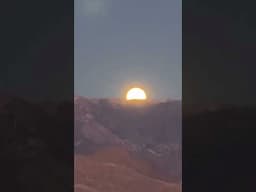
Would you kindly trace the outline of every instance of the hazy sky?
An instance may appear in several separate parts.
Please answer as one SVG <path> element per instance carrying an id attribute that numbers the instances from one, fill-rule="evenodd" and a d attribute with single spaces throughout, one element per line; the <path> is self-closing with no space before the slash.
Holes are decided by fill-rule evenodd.
<path id="1" fill-rule="evenodd" d="M 181 98 L 182 82 L 182 23 L 181 19 L 182 13 L 182 4 L 181 0 L 75 0 L 75 91 L 75 95 L 100 98 L 105 97 L 119 97 L 122 89 L 133 82 L 137 82 L 149 88 L 153 98 Z"/>

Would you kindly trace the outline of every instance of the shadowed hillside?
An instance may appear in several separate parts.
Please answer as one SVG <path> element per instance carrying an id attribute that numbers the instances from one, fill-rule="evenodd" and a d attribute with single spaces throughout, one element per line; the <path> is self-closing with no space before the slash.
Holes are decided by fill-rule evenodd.
<path id="1" fill-rule="evenodd" d="M 255 163 L 256 161 L 254 152 L 255 150 L 255 134 L 254 134 L 256 126 L 256 108 L 226 105 L 213 105 L 209 107 L 203 107 L 199 110 L 193 113 L 192 110 L 186 111 L 184 109 L 183 122 L 183 166 L 183 170 L 185 169 L 185 174 L 182 180 L 185 184 L 184 187 L 186 187 L 185 191 L 195 187 L 199 191 L 228 191 L 235 188 L 235 191 L 255 191 L 255 174 L 256 168 Z"/>
<path id="2" fill-rule="evenodd" d="M 41 103 L 30 103 L 18 98 L 10 97 L 0 97 L 0 121 L 1 133 L 0 146 L 1 150 L 0 157 L 3 162 L 0 165 L 2 177 L 1 181 L 1 189 L 8 189 L 8 191 L 25 191 L 29 192 L 36 191 L 40 192 L 51 191 L 69 191 L 74 187 L 69 185 L 73 175 L 72 165 L 73 163 L 71 155 L 73 151 L 73 147 L 70 142 L 72 141 L 71 137 L 74 131 L 69 129 L 73 127 L 73 121 L 70 112 L 72 113 L 73 105 L 63 103 L 54 105 L 54 109 L 55 113 L 49 113 Z M 56 137 L 59 140 L 56 142 Z"/>

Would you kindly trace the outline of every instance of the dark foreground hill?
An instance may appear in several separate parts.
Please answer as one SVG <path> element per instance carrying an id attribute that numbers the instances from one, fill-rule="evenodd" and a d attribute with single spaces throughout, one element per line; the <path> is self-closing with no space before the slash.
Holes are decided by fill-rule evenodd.
<path id="1" fill-rule="evenodd" d="M 27 102 L 19 98 L 1 97 L 0 100 L 0 125 L 1 129 L 0 140 L 0 157 L 1 161 L 0 165 L 1 175 L 1 191 L 25 191 L 30 192 L 35 191 L 42 192 L 69 191 L 74 188 L 71 180 L 73 177 L 73 158 L 69 156 L 73 153 L 73 147 L 71 144 L 73 132 L 70 128 L 73 128 L 73 118 L 70 119 L 73 106 L 69 104 L 62 104 L 54 105 L 55 113 L 49 113 L 45 108 L 44 104 Z M 58 140 L 56 143 L 56 137 Z"/>
<path id="2" fill-rule="evenodd" d="M 185 191 L 192 188 L 201 191 L 255 191 L 255 181 L 256 163 L 255 152 L 256 142 L 255 138 L 256 118 L 256 108 L 226 105 L 220 105 L 206 108 L 205 107 L 200 110 L 193 113 L 191 110 L 183 115 L 183 157 L 183 171 L 185 168 L 185 173 L 183 176 L 183 182 L 186 188 Z"/>

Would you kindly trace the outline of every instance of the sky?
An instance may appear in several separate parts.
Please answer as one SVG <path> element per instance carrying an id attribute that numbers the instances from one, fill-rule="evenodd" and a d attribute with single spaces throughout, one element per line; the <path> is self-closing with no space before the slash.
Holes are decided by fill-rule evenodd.
<path id="1" fill-rule="evenodd" d="M 182 4 L 181 0 L 75 0 L 74 40 L 75 72 L 75 95 L 97 98 L 105 98 L 120 97 L 124 88 L 135 83 L 143 86 L 147 91 L 150 96 L 155 99 L 180 99 L 182 94 Z"/>

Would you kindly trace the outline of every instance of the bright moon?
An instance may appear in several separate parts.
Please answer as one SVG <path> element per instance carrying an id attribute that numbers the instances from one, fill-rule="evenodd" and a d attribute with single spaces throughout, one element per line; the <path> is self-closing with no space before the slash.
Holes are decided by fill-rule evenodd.
<path id="1" fill-rule="evenodd" d="M 146 94 L 144 90 L 140 88 L 133 88 L 128 91 L 126 96 L 126 100 L 146 100 L 147 98 Z"/>

